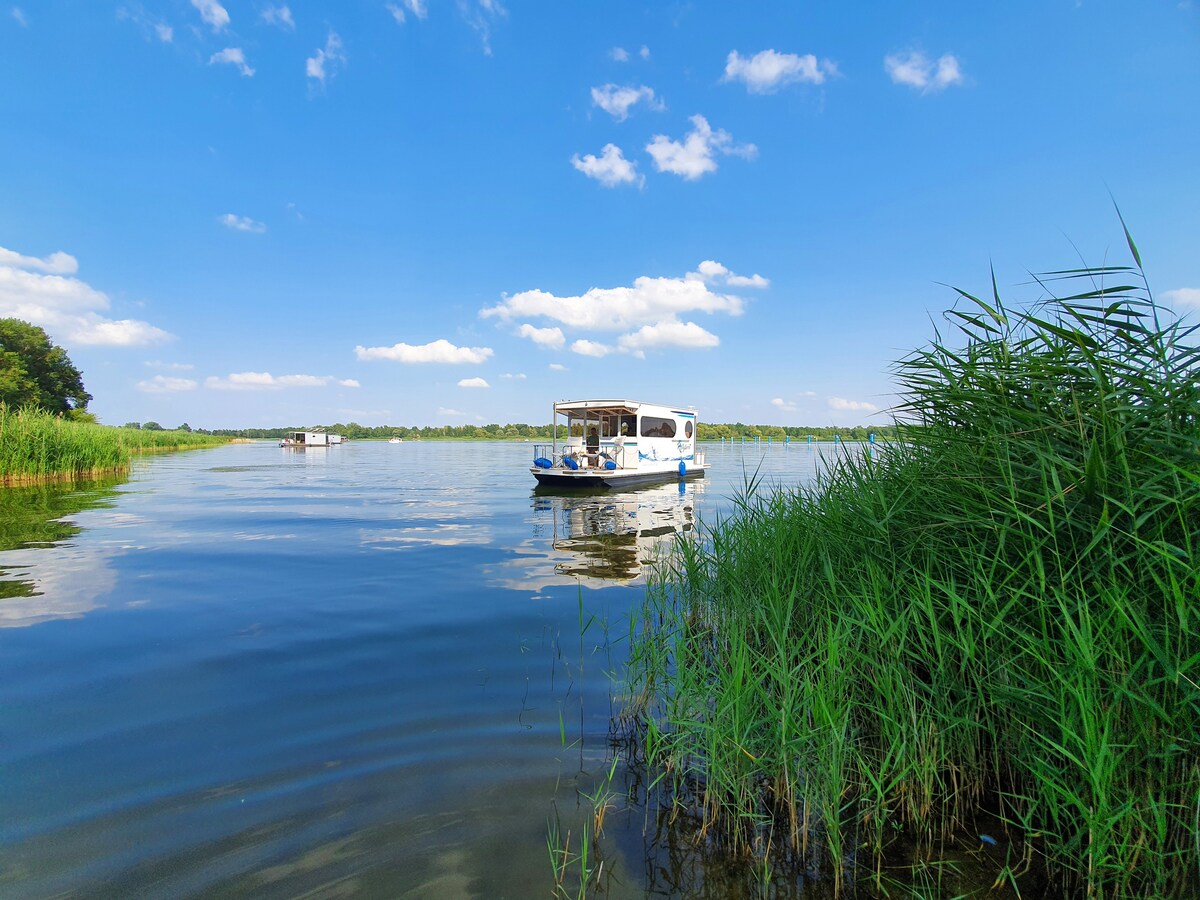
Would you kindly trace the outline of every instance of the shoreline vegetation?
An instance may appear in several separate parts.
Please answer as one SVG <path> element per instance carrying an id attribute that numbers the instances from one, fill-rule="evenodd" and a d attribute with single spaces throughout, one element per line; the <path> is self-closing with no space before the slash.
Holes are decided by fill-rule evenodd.
<path id="1" fill-rule="evenodd" d="M 200 433 L 247 439 L 279 439 L 294 431 L 315 430 L 342 435 L 349 440 L 387 440 L 395 436 L 406 440 L 474 440 L 551 441 L 554 433 L 552 425 L 506 424 L 443 426 L 364 426 L 353 423 L 311 427 L 216 429 Z M 810 427 L 767 425 L 749 425 L 741 423 L 708 423 L 701 421 L 698 425 L 698 441 L 732 440 L 736 442 L 744 438 L 748 444 L 757 439 L 761 442 L 805 442 L 809 436 L 815 441 L 828 442 L 834 441 L 867 442 L 873 435 L 877 441 L 896 440 L 897 429 L 894 425 L 834 427 L 830 426 Z M 560 426 L 558 439 L 563 440 L 564 429 Z"/>
<path id="2" fill-rule="evenodd" d="M 185 431 L 150 430 L 112 427 L 74 420 L 31 408 L 14 410 L 0 403 L 0 486 L 15 486 L 54 482 L 68 482 L 127 472 L 134 456 L 139 454 L 211 447 L 230 443 L 230 438 Z"/>
<path id="3" fill-rule="evenodd" d="M 1164 323 L 1145 281 L 1135 244 L 1127 240 L 1136 266 L 1079 269 L 1045 275 L 1038 282 L 1080 291 L 1021 312 L 1008 311 L 996 290 L 987 303 L 961 291 L 961 307 L 946 314 L 955 334 L 901 360 L 895 367 L 905 399 L 899 410 L 916 424 L 878 453 L 838 457 L 812 489 L 762 491 L 751 481 L 733 514 L 682 538 L 633 617 L 626 699 L 612 738 L 656 790 L 666 815 L 687 817 L 709 850 L 739 859 L 767 880 L 821 874 L 840 895 L 983 896 L 993 887 L 1020 896 L 1185 898 L 1200 892 L 1200 350 L 1186 345 L 1195 329 Z"/>

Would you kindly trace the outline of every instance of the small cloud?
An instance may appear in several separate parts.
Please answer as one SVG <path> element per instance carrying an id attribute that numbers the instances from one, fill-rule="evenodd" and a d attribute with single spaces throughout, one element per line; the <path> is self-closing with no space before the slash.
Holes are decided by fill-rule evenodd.
<path id="1" fill-rule="evenodd" d="M 782 412 L 795 412 L 797 409 L 796 403 L 790 401 L 786 401 L 781 398 L 775 398 L 770 401 L 771 404 Z"/>
<path id="2" fill-rule="evenodd" d="M 169 363 L 157 360 L 144 362 L 145 367 L 156 369 L 160 369 L 172 371 L 188 371 L 192 370 L 196 367 L 192 364 L 178 363 Z"/>
<path id="3" fill-rule="evenodd" d="M 406 10 L 420 20 L 426 20 L 428 12 L 425 0 L 401 0 L 401 3 L 387 3 L 386 7 L 398 24 L 403 24 L 406 19 Z"/>
<path id="4" fill-rule="evenodd" d="M 468 416 L 468 413 L 451 408 L 439 407 L 437 412 L 439 416 L 454 417 L 459 417 L 459 418 Z"/>
<path id="5" fill-rule="evenodd" d="M 622 335 L 618 340 L 618 346 L 620 350 L 642 358 L 646 350 L 674 347 L 688 349 L 708 349 L 718 346 L 720 342 L 718 337 L 695 323 L 689 322 L 668 321 L 652 325 L 647 325 L 630 334 Z"/>
<path id="6" fill-rule="evenodd" d="M 1178 307 L 1187 307 L 1200 309 L 1200 288 L 1181 288 L 1163 292 L 1161 296 L 1166 301 L 1172 305 Z"/>
<path id="7" fill-rule="evenodd" d="M 505 373 L 500 376 L 504 379 L 521 380 L 526 380 L 527 376 L 523 373 Z"/>
<path id="8" fill-rule="evenodd" d="M 243 232 L 259 234 L 267 232 L 267 226 L 263 223 L 257 221 L 245 216 L 240 216 L 230 213 L 218 217 L 218 221 L 226 227 L 232 230 Z"/>
<path id="9" fill-rule="evenodd" d="M 430 363 L 449 364 L 482 363 L 493 355 L 493 349 L 484 347 L 472 348 L 455 346 L 445 339 L 440 339 L 424 345 L 411 345 L 399 342 L 391 347 L 380 347 L 368 348 L 361 346 L 356 347 L 355 352 L 358 359 L 364 361 L 380 359 L 398 362 L 405 364 L 419 364 Z"/>
<path id="10" fill-rule="evenodd" d="M 332 78 L 346 62 L 346 57 L 343 51 L 343 44 L 338 34 L 330 30 L 324 48 L 318 48 L 313 56 L 306 60 L 306 75 L 324 87 L 327 78 Z"/>
<path id="11" fill-rule="evenodd" d="M 225 378 L 211 376 L 205 379 L 205 387 L 210 389 L 239 391 L 260 390 L 277 390 L 295 388 L 318 388 L 333 385 L 356 388 L 361 385 L 354 379 L 337 379 L 331 376 L 296 375 L 274 376 L 267 372 L 244 372 L 231 374 Z"/>
<path id="12" fill-rule="evenodd" d="M 11 13 L 12 17 L 20 27 L 27 28 L 29 24 L 29 21 L 24 11 L 19 6 L 13 6 L 11 9 Z"/>
<path id="13" fill-rule="evenodd" d="M 612 60 L 619 62 L 627 62 L 629 59 L 629 55 L 628 51 L 621 47 L 614 47 L 609 51 L 609 55 Z"/>
<path id="14" fill-rule="evenodd" d="M 823 84 L 828 75 L 836 73 L 836 66 L 827 61 L 820 63 L 814 55 L 781 54 L 769 48 L 748 58 L 741 57 L 737 51 L 732 51 L 728 54 L 726 68 L 721 81 L 739 81 L 745 84 L 749 93 L 763 94 L 772 93 L 789 84 L 796 83 Z"/>
<path id="15" fill-rule="evenodd" d="M 613 348 L 598 342 L 585 339 L 579 339 L 572 343 L 571 350 L 576 353 L 581 355 L 599 358 L 607 355 L 613 352 Z"/>
<path id="16" fill-rule="evenodd" d="M 588 177 L 596 180 L 606 187 L 615 187 L 622 184 L 637 184 L 640 188 L 644 183 L 644 178 L 637 173 L 636 164 L 624 158 L 620 148 L 611 143 L 604 146 L 600 158 L 588 153 L 581 158 L 577 153 L 571 159 L 572 166 Z"/>
<path id="17" fill-rule="evenodd" d="M 211 27 L 215 34 L 223 30 L 230 24 L 230 17 L 225 8 L 216 0 L 191 0 L 191 4 L 200 14 L 203 21 Z"/>
<path id="18" fill-rule="evenodd" d="M 465 378 L 458 381 L 457 386 L 461 388 L 479 389 L 482 388 L 490 388 L 489 384 L 483 377 L 476 377 L 472 378 Z"/>
<path id="19" fill-rule="evenodd" d="M 565 365 L 558 363 L 552 363 L 547 366 L 552 371 L 556 371 L 560 372 L 569 371 Z"/>
<path id="20" fill-rule="evenodd" d="M 173 39 L 173 29 L 165 23 L 150 16 L 139 3 L 126 3 L 119 7 L 116 13 L 118 20 L 133 22 L 142 33 L 146 40 L 156 39 L 164 43 L 171 43 Z"/>
<path id="21" fill-rule="evenodd" d="M 295 30 L 295 23 L 290 8 L 286 5 L 269 6 L 264 9 L 261 14 L 262 20 L 268 24 L 273 25 L 289 30 Z"/>
<path id="22" fill-rule="evenodd" d="M 28 257 L 0 247 L 0 266 L 6 266 L 21 269 L 38 271 L 49 274 L 67 275 L 76 273 L 78 269 L 78 261 L 72 256 L 60 251 L 56 252 L 45 258 Z"/>
<path id="23" fill-rule="evenodd" d="M 507 11 L 498 0 L 458 0 L 458 8 L 464 20 L 479 36 L 482 42 L 484 55 L 492 56 L 490 43 L 491 31 L 496 22 L 507 15 Z"/>
<path id="24" fill-rule="evenodd" d="M 599 87 L 593 87 L 590 92 L 594 104 L 610 114 L 618 122 L 627 119 L 630 108 L 642 101 L 653 110 L 665 110 L 665 104 L 655 96 L 653 89 L 643 84 L 637 87 L 623 86 L 609 83 Z"/>
<path id="25" fill-rule="evenodd" d="M 651 54 L 649 49 L 647 45 L 642 45 L 639 51 L 639 56 L 644 60 L 648 60 Z"/>
<path id="26" fill-rule="evenodd" d="M 177 378 L 158 375 L 148 380 L 140 381 L 135 384 L 135 389 L 141 392 L 159 394 L 183 392 L 195 390 L 199 385 L 195 380 L 186 378 Z"/>
<path id="27" fill-rule="evenodd" d="M 717 169 L 715 154 L 734 155 L 752 160 L 757 154 L 757 148 L 754 144 L 735 145 L 730 134 L 722 130 L 713 130 L 703 116 L 696 115 L 689 118 L 694 127 L 681 142 L 674 141 L 663 135 L 656 135 L 645 150 L 653 157 L 657 171 L 680 175 L 686 180 L 695 180 Z"/>
<path id="28" fill-rule="evenodd" d="M 828 401 L 829 407 L 836 410 L 845 411 L 857 411 L 874 412 L 878 411 L 878 407 L 871 403 L 863 401 L 855 401 L 837 397 L 831 397 Z"/>
<path id="29" fill-rule="evenodd" d="M 517 332 L 518 336 L 529 339 L 539 346 L 555 349 L 561 348 L 565 340 L 562 330 L 557 327 L 538 328 L 529 324 L 522 324 Z"/>
<path id="30" fill-rule="evenodd" d="M 894 83 L 908 86 L 926 93 L 940 91 L 951 85 L 962 84 L 964 80 L 958 60 L 951 54 L 942 55 L 935 63 L 919 51 L 911 51 L 888 55 L 884 61 L 884 68 Z"/>
<path id="31" fill-rule="evenodd" d="M 247 64 L 242 48 L 226 48 L 210 56 L 209 65 L 220 64 L 232 65 L 238 68 L 242 76 L 251 77 L 255 74 L 255 70 Z"/>

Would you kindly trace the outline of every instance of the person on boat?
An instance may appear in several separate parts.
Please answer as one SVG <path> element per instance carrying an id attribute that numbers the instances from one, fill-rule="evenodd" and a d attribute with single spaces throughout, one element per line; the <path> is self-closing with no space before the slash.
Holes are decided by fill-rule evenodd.
<path id="1" fill-rule="evenodd" d="M 600 444 L 598 431 L 596 427 L 592 425 L 587 432 L 586 445 L 587 459 L 589 467 L 597 467 L 599 464 L 599 446 Z"/>

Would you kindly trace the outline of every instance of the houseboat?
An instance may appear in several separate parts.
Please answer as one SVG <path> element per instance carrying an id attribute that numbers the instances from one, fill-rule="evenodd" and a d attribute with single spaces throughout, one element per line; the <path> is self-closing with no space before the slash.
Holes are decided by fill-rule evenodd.
<path id="1" fill-rule="evenodd" d="M 321 431 L 295 431 L 287 434 L 280 442 L 280 447 L 288 447 L 296 449 L 303 449 L 319 447 L 323 448 L 331 446 L 330 435 Z"/>
<path id="2" fill-rule="evenodd" d="M 576 400 L 556 402 L 553 406 L 553 444 L 534 444 L 534 459 L 530 471 L 540 485 L 573 488 L 612 488 L 702 476 L 705 472 L 704 452 L 697 449 L 697 411 L 691 407 L 678 407 L 627 400 Z"/>

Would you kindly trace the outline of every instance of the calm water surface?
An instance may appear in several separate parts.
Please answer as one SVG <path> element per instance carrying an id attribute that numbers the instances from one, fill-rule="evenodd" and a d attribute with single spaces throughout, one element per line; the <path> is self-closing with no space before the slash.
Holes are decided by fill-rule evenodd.
<path id="1" fill-rule="evenodd" d="M 299 452 L 260 442 L 142 460 L 128 479 L 71 490 L 44 488 L 0 491 L 0 894 L 6 897 L 248 895 L 260 896 L 545 897 L 554 886 L 547 848 L 548 822 L 577 830 L 590 808 L 584 797 L 610 770 L 608 730 L 630 608 L 644 592 L 643 563 L 698 520 L 726 511 L 746 476 L 758 467 L 771 483 L 807 484 L 833 445 L 708 445 L 710 475 L 698 481 L 588 497 L 535 492 L 525 443 L 357 443 Z M 602 848 L 610 896 L 699 895 L 706 879 L 633 801 L 609 816 Z"/>

